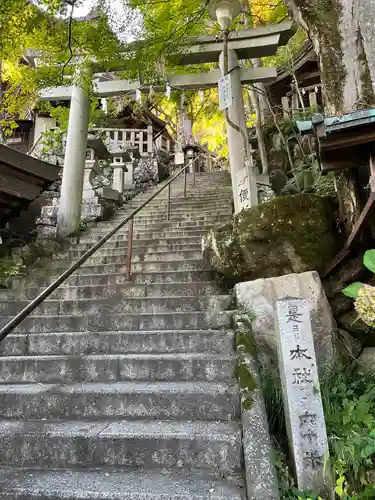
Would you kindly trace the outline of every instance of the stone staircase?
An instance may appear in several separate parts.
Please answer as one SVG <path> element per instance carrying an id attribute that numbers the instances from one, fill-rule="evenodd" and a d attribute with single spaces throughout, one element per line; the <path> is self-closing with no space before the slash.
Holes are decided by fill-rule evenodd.
<path id="1" fill-rule="evenodd" d="M 126 281 L 127 227 L 123 228 L 74 274 L 0 345 L 0 500 L 244 500 L 243 469 L 239 399 L 234 373 L 236 363 L 230 311 L 231 298 L 201 259 L 201 237 L 210 226 L 230 220 L 231 214 L 231 191 L 229 175 L 225 172 L 197 175 L 196 188 L 189 179 L 187 199 L 183 199 L 183 176 L 172 185 L 171 221 L 166 221 L 167 189 L 141 211 L 135 220 L 134 249 L 131 283 Z M 132 201 L 132 206 L 117 212 L 113 220 L 97 224 L 73 242 L 66 253 L 31 270 L 27 279 L 15 279 L 11 290 L 0 291 L 0 327 L 38 293 L 133 209 L 151 195 L 147 192 Z"/>

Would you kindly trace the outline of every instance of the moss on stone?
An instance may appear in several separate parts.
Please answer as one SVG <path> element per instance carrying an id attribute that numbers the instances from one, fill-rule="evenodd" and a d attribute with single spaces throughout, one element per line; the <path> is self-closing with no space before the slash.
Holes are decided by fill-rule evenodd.
<path id="1" fill-rule="evenodd" d="M 357 42 L 360 48 L 359 53 L 359 62 L 361 66 L 361 72 L 360 76 L 361 84 L 361 94 L 360 101 L 358 104 L 358 108 L 364 108 L 371 107 L 375 101 L 375 97 L 372 82 L 370 71 L 361 33 L 357 33 Z"/>
<path id="2" fill-rule="evenodd" d="M 253 279 L 271 277 L 295 272 L 299 273 L 311 270 L 321 271 L 330 262 L 337 250 L 334 239 L 333 230 L 333 212 L 330 200 L 316 195 L 303 193 L 297 195 L 274 198 L 269 202 L 244 211 L 234 217 L 230 233 L 227 225 L 224 232 L 220 229 L 211 231 L 211 235 L 206 241 L 204 253 L 205 259 L 219 272 L 227 277 L 239 279 Z"/>
<path id="3" fill-rule="evenodd" d="M 256 346 L 255 341 L 254 341 L 252 336 L 247 332 L 238 332 L 236 335 L 236 345 L 237 349 L 242 348 L 245 353 L 252 355 L 256 355 Z"/>
<path id="4" fill-rule="evenodd" d="M 50 258 L 64 249 L 66 242 L 54 240 L 42 240 L 18 247 L 14 247 L 8 250 L 8 254 L 4 254 L 0 259 L 0 287 L 6 288 L 8 285 L 9 278 L 16 277 L 25 276 L 32 265 L 41 260 Z"/>

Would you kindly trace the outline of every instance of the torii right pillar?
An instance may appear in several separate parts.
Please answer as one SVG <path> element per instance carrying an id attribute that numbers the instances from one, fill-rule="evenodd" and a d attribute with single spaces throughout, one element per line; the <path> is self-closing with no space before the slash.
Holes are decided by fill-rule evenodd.
<path id="1" fill-rule="evenodd" d="M 249 208 L 258 204 L 258 198 L 256 180 L 254 168 L 247 137 L 248 137 L 245 116 L 245 112 L 240 75 L 240 69 L 237 55 L 234 50 L 228 49 L 228 71 L 231 75 L 232 91 L 232 104 L 228 109 L 228 113 L 229 119 L 243 131 L 242 133 L 236 129 L 227 122 L 226 126 L 227 132 L 228 156 L 232 185 L 235 214 L 245 208 Z M 224 53 L 220 54 L 220 67 L 223 76 L 224 74 Z M 246 162 L 246 155 L 248 159 Z"/>

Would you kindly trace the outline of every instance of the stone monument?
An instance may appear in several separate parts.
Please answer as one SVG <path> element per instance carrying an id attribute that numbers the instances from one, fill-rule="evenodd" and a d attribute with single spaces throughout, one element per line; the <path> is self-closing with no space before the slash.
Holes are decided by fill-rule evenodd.
<path id="1" fill-rule="evenodd" d="M 284 405 L 289 443 L 293 456 L 298 489 L 305 492 L 314 491 L 322 493 L 326 490 L 328 477 L 325 472 L 328 455 L 328 445 L 314 344 L 311 324 L 309 303 L 304 299 L 287 297 L 276 302 L 277 333 L 277 347 L 280 375 L 283 388 Z"/>

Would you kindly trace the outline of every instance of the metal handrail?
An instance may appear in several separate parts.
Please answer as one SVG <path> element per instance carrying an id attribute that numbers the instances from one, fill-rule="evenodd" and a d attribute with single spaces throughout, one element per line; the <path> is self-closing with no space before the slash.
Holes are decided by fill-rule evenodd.
<path id="1" fill-rule="evenodd" d="M 125 225 L 130 220 L 130 226 L 128 244 L 128 255 L 127 268 L 128 278 L 130 282 L 132 253 L 133 227 L 133 220 L 136 215 L 155 198 L 168 187 L 168 202 L 167 221 L 170 217 L 170 201 L 171 191 L 170 186 L 172 182 L 184 172 L 185 173 L 184 188 L 184 196 L 186 199 L 186 189 L 187 185 L 186 181 L 187 173 L 187 169 L 194 164 L 193 186 L 195 183 L 195 162 L 203 155 L 199 155 L 181 169 L 165 184 L 138 207 L 135 209 L 111 231 L 97 242 L 51 284 L 34 299 L 0 330 L 0 343 L 48 297 L 88 259 Z"/>

